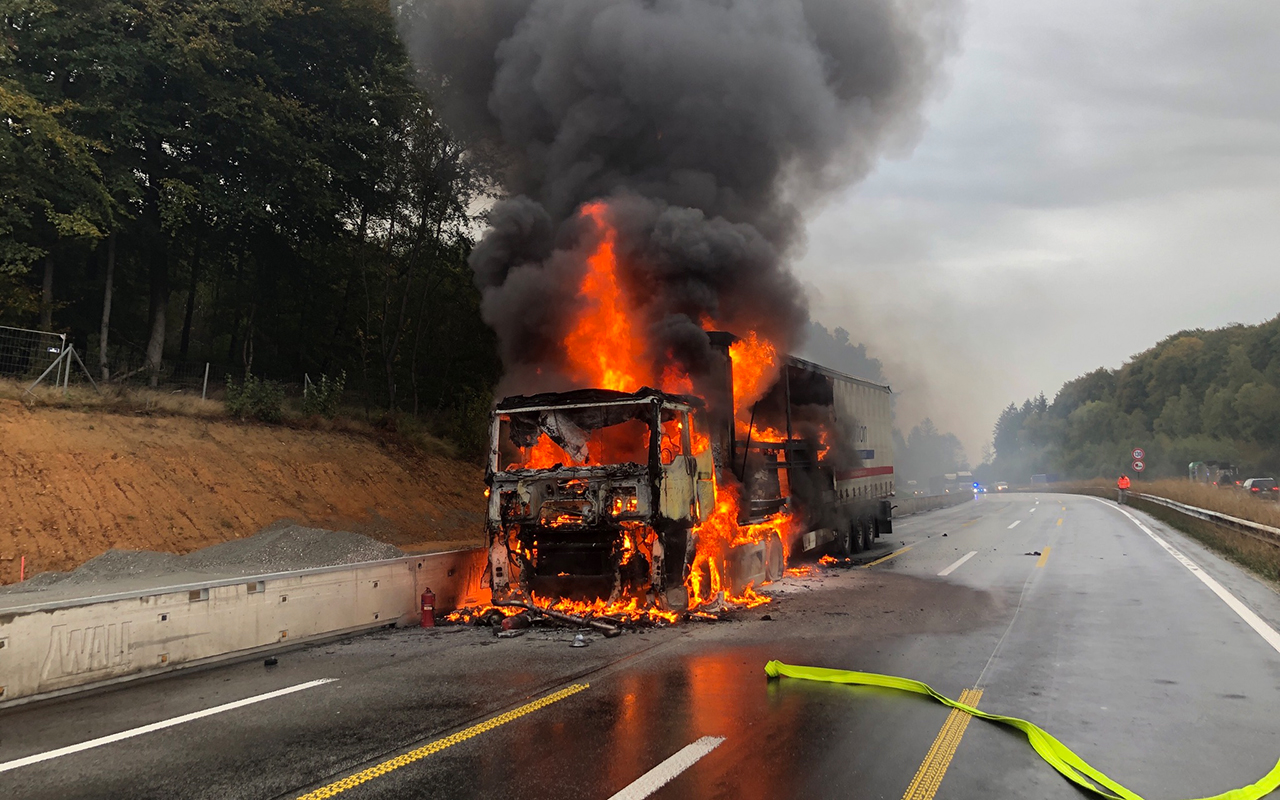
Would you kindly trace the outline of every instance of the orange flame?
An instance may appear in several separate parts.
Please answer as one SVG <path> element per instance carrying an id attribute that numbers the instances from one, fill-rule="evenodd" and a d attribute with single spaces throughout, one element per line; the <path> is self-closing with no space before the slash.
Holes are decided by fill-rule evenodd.
<path id="1" fill-rule="evenodd" d="M 693 566 L 687 585 L 691 608 L 714 602 L 721 592 L 728 589 L 726 578 L 723 573 L 725 559 L 731 547 L 764 542 L 772 535 L 778 535 L 783 542 L 787 541 L 787 533 L 793 517 L 788 513 L 783 513 L 757 524 L 743 525 L 739 523 L 739 497 L 737 488 L 717 485 L 715 510 L 695 530 L 698 538 Z M 770 600 L 754 592 L 749 585 L 739 597 L 727 596 L 726 601 L 751 607 Z"/>
<path id="2" fill-rule="evenodd" d="M 648 370 L 642 366 L 646 343 L 635 335 L 633 324 L 634 309 L 629 309 L 619 281 L 616 248 L 617 232 L 607 219 L 607 205 L 601 200 L 584 205 L 582 213 L 594 221 L 602 237 L 597 249 L 587 260 L 587 270 L 579 290 L 579 299 L 584 309 L 564 342 L 570 375 L 579 385 L 621 391 L 635 391 L 648 382 Z"/>
<path id="3" fill-rule="evenodd" d="M 757 332 L 751 331 L 748 336 L 733 343 L 730 348 L 730 355 L 733 367 L 733 382 L 734 408 L 739 416 L 745 415 L 749 418 L 752 405 L 762 398 L 777 379 L 780 367 L 777 351 L 773 344 L 758 337 Z"/>

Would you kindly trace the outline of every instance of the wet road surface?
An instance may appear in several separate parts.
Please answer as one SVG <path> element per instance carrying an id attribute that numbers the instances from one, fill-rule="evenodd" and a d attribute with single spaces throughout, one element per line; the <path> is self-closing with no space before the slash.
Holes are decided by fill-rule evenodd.
<path id="1" fill-rule="evenodd" d="M 259 661 L 178 674 L 105 693 L 0 714 L 0 797 L 296 797 L 310 792 L 347 798 L 609 798 L 619 792 L 662 798 L 1079 798 L 1082 794 L 1049 768 L 1014 734 L 976 719 L 967 723 L 925 698 L 879 690 L 765 678 L 766 660 L 895 674 L 924 680 L 951 697 L 965 696 L 985 710 L 1024 717 L 1043 726 L 1100 770 L 1147 798 L 1188 798 L 1214 794 L 1255 781 L 1280 758 L 1280 653 L 1150 534 L 1180 551 L 1271 628 L 1280 627 L 1280 595 L 1213 554 L 1148 517 L 1086 496 L 988 495 L 958 507 L 895 521 L 896 532 L 866 559 L 875 565 L 782 582 L 775 602 L 722 623 L 688 624 L 569 648 L 570 632 L 538 631 L 506 641 L 476 629 L 391 630 L 285 653 L 271 669 Z M 245 705 L 31 764 L 18 761 L 238 701 Z"/>

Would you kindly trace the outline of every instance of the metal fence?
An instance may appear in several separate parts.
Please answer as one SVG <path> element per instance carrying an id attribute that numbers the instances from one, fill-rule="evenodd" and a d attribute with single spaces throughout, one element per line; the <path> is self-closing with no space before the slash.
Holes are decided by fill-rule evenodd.
<path id="1" fill-rule="evenodd" d="M 83 352 L 63 334 L 0 326 L 0 379 L 17 383 L 25 389 L 66 387 L 75 385 L 96 387 L 101 378 L 101 368 L 97 351 Z M 120 352 L 111 357 L 110 385 L 154 389 L 161 392 L 213 399 L 222 398 L 228 376 L 238 383 L 244 376 L 243 367 L 233 367 L 208 361 L 163 361 L 155 375 L 145 367 L 142 354 Z M 306 394 L 309 376 L 284 378 L 254 372 L 256 376 L 278 383 L 288 398 L 300 398 Z"/>
<path id="2" fill-rule="evenodd" d="M 30 383 L 38 378 L 56 362 L 67 346 L 66 335 L 26 329 L 0 326 L 0 378 Z M 59 379 L 60 383 L 63 369 L 59 366 Z"/>

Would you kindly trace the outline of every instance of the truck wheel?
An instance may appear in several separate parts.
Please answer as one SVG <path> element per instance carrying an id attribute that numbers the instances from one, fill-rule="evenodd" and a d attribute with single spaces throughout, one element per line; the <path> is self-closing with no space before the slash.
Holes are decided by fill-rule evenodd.
<path id="1" fill-rule="evenodd" d="M 840 558 L 846 558 L 853 554 L 856 550 L 857 544 L 860 540 L 855 526 L 851 524 L 848 526 L 837 529 L 832 547 L 835 557 Z"/>
<path id="2" fill-rule="evenodd" d="M 873 521 L 866 520 L 861 523 L 862 539 L 862 550 L 865 551 L 872 549 L 875 535 Z"/>

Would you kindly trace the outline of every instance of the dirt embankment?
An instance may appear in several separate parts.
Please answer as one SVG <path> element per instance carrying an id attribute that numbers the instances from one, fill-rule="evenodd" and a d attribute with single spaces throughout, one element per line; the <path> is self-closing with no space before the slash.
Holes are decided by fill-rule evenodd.
<path id="1" fill-rule="evenodd" d="M 70 569 L 110 549 L 146 549 L 179 554 L 250 535 L 277 520 L 290 519 L 306 525 L 361 533 L 410 551 L 479 544 L 483 521 L 482 471 L 476 466 L 443 458 L 402 454 L 366 437 L 180 417 L 131 416 L 56 409 L 28 409 L 18 402 L 0 399 L 0 584 L 17 581 L 20 557 L 27 556 L 27 573 Z"/>

